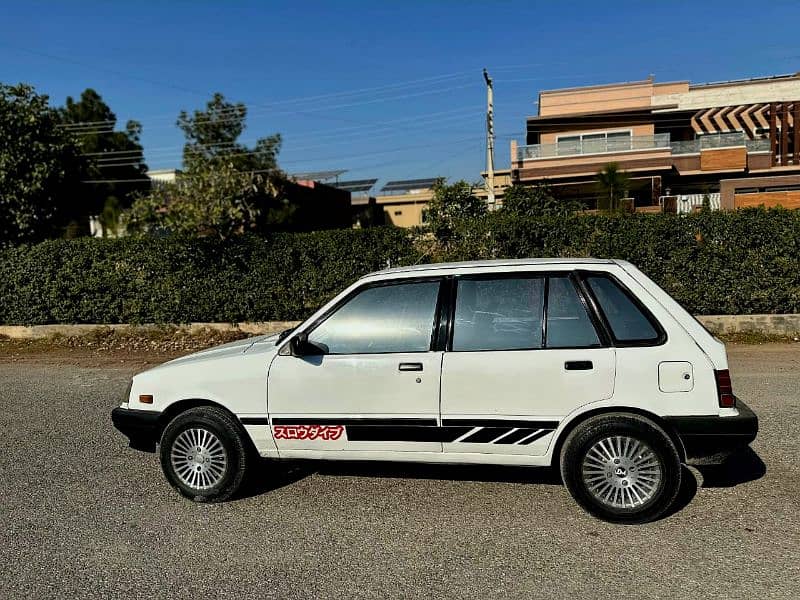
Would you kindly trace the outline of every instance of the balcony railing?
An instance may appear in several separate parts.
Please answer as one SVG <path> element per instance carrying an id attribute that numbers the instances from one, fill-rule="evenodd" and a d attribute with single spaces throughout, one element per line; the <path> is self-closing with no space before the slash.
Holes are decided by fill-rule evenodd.
<path id="1" fill-rule="evenodd" d="M 576 156 L 591 154 L 628 152 L 634 150 L 661 149 L 670 149 L 673 155 L 692 154 L 707 149 L 741 146 L 746 146 L 748 152 L 761 152 L 770 150 L 769 139 L 749 140 L 743 132 L 726 133 L 705 135 L 693 140 L 671 142 L 669 132 L 647 136 L 636 136 L 625 138 L 595 139 L 523 146 L 517 148 L 517 161 L 546 158 Z"/>
<path id="2" fill-rule="evenodd" d="M 718 148 L 742 146 L 746 145 L 749 151 L 759 151 L 750 148 L 761 148 L 761 142 L 766 141 L 766 150 L 769 150 L 769 140 L 749 140 L 743 132 L 729 132 L 725 133 L 703 135 L 696 140 L 680 141 L 671 142 L 672 152 L 674 155 L 698 153 L 702 150 Z"/>
<path id="3" fill-rule="evenodd" d="M 644 150 L 648 149 L 669 148 L 671 136 L 667 133 L 645 136 L 635 136 L 624 138 L 606 138 L 532 145 L 518 147 L 517 154 L 517 160 L 522 160 L 591 154 L 625 152 L 635 150 Z"/>

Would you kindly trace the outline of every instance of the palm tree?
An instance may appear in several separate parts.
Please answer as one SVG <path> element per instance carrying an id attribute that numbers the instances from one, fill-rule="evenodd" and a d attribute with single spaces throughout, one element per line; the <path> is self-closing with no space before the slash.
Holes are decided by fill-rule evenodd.
<path id="1" fill-rule="evenodd" d="M 596 181 L 601 196 L 597 206 L 607 203 L 606 210 L 613 211 L 617 209 L 619 200 L 627 195 L 629 183 L 629 178 L 627 174 L 619 168 L 617 163 L 612 162 L 605 165 L 603 169 L 596 174 Z"/>

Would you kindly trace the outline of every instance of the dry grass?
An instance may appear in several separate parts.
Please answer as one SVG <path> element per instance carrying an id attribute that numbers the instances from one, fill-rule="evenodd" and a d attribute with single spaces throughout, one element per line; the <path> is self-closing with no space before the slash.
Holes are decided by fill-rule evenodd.
<path id="1" fill-rule="evenodd" d="M 776 343 L 795 343 L 800 342 L 800 333 L 792 335 L 776 335 L 748 332 L 738 333 L 716 334 L 717 337 L 727 344 L 756 345 Z"/>
<path id="2" fill-rule="evenodd" d="M 148 326 L 117 330 L 107 327 L 99 327 L 84 335 L 69 336 L 57 335 L 40 339 L 13 339 L 0 335 L 0 360 L 22 360 L 36 358 L 52 359 L 60 362 L 73 360 L 99 359 L 103 362 L 119 362 L 134 361 L 146 363 L 159 362 L 221 344 L 249 337 L 245 333 L 238 331 L 221 331 L 206 329 L 190 333 L 187 329 L 175 326 Z"/>
<path id="3" fill-rule="evenodd" d="M 0 360 L 44 360 L 60 362 L 94 362 L 98 364 L 138 362 L 144 364 L 156 363 L 221 344 L 244 338 L 248 335 L 240 331 L 221 331 L 206 329 L 190 333 L 186 328 L 175 326 L 144 326 L 120 330 L 115 330 L 108 327 L 98 327 L 86 335 L 74 336 L 57 335 L 42 339 L 13 339 L 0 335 Z M 783 336 L 748 333 L 720 334 L 717 336 L 728 344 L 743 345 L 758 345 L 776 343 L 800 343 L 800 334 Z"/>

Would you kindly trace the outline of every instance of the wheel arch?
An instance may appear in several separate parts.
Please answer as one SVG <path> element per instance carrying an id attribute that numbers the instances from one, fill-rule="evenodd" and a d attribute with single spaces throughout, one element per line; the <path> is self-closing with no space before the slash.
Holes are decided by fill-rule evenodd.
<path id="1" fill-rule="evenodd" d="M 171 421 L 181 414 L 191 409 L 202 407 L 212 407 L 220 410 L 228 414 L 237 425 L 239 432 L 247 447 L 257 455 L 258 454 L 253 441 L 250 435 L 242 424 L 238 417 L 228 408 L 218 402 L 202 398 L 189 398 L 174 402 L 165 408 L 159 419 L 159 429 L 157 433 L 158 440 L 160 440 L 164 430 Z"/>
<path id="2" fill-rule="evenodd" d="M 562 448 L 566 439 L 573 430 L 588 419 L 598 415 L 626 413 L 641 416 L 650 420 L 664 430 L 674 444 L 682 462 L 686 462 L 686 452 L 682 441 L 672 426 L 661 417 L 649 411 L 634 407 L 612 407 L 607 406 L 589 410 L 578 415 L 571 419 L 560 433 L 555 441 L 551 457 L 551 466 L 558 467 Z"/>

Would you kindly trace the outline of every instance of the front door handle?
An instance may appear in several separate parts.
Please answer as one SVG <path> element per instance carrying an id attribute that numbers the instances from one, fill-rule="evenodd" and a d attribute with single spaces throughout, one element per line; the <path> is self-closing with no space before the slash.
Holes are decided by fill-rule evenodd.
<path id="1" fill-rule="evenodd" d="M 593 370 L 593 365 L 592 361 L 566 361 L 564 365 L 565 370 Z"/>
<path id="2" fill-rule="evenodd" d="M 423 371 L 423 364 L 419 362 L 403 362 L 399 364 L 399 371 Z"/>

